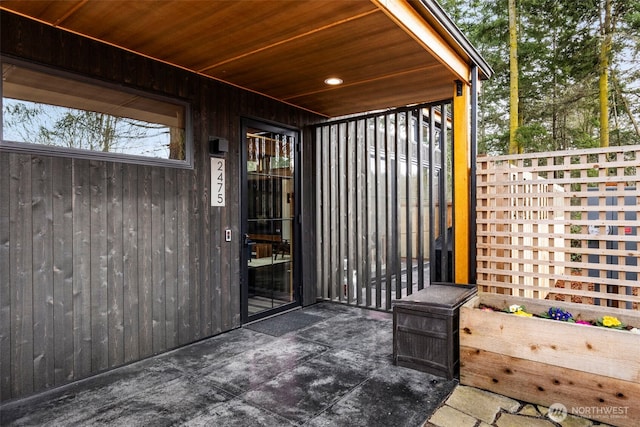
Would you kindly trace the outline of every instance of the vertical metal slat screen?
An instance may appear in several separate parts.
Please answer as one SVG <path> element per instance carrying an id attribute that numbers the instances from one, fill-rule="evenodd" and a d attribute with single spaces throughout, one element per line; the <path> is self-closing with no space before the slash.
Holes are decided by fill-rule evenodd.
<path id="1" fill-rule="evenodd" d="M 315 130 L 318 216 L 317 227 L 317 257 L 316 264 L 318 295 L 319 299 L 384 310 L 391 310 L 393 300 L 402 298 L 428 285 L 429 280 L 440 280 L 434 273 L 430 261 L 436 259 L 435 242 L 439 237 L 441 244 L 447 244 L 446 225 L 448 221 L 446 179 L 451 173 L 443 171 L 452 165 L 447 159 L 448 131 L 452 119 L 448 113 L 450 101 L 361 116 L 322 124 Z M 447 272 L 446 250 L 442 250 L 438 261 Z M 438 164 L 437 171 L 430 166 Z"/>

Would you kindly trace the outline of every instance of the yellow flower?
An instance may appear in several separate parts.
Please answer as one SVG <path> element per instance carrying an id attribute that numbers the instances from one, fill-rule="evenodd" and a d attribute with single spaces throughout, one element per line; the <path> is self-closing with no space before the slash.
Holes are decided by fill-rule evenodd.
<path id="1" fill-rule="evenodd" d="M 602 320 L 602 324 L 607 327 L 616 327 L 621 325 L 621 323 L 617 318 L 610 316 L 603 316 Z"/>
<path id="2" fill-rule="evenodd" d="M 534 315 L 526 312 L 522 310 L 518 310 L 513 313 L 518 316 L 528 317 L 532 317 Z"/>
<path id="3" fill-rule="evenodd" d="M 509 306 L 509 312 L 514 313 L 515 313 L 522 310 L 522 307 L 520 305 L 514 304 Z"/>

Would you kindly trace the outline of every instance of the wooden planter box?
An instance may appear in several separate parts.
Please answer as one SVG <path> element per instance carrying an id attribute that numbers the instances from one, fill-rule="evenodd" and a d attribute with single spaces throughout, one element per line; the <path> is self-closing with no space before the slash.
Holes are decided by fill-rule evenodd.
<path id="1" fill-rule="evenodd" d="M 625 331 L 538 318 L 522 317 L 507 313 L 483 311 L 477 308 L 482 304 L 502 309 L 514 304 L 524 305 L 529 313 L 540 314 L 552 307 L 560 307 L 572 313 L 575 319 L 594 320 L 605 315 L 615 316 L 625 324 L 640 327 L 640 312 L 604 307 L 544 300 L 537 300 L 481 293 L 460 307 L 460 383 L 488 390 L 523 401 L 549 406 L 555 403 L 563 404 L 569 413 L 619 426 L 637 426 L 640 415 L 640 335 Z"/>

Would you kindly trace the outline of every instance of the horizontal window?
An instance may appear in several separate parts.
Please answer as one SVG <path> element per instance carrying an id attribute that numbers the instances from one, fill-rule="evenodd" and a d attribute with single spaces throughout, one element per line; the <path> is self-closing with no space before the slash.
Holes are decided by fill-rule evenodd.
<path id="1" fill-rule="evenodd" d="M 145 158 L 187 164 L 190 150 L 186 131 L 188 108 L 185 103 L 142 94 L 85 80 L 75 79 L 64 74 L 52 73 L 23 64 L 2 61 L 2 141 L 3 145 L 30 144 L 38 151 L 60 150 L 70 153 L 101 153 L 99 157 L 137 158 L 143 162 Z"/>

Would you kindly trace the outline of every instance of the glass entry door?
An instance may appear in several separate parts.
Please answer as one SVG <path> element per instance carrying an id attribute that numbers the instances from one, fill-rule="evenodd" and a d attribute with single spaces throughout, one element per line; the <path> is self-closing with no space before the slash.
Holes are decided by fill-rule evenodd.
<path id="1" fill-rule="evenodd" d="M 243 302 L 242 313 L 243 321 L 251 321 L 290 308 L 298 303 L 297 298 L 298 291 L 295 278 L 295 253 L 297 232 L 294 219 L 297 211 L 296 204 L 296 156 L 297 132 L 276 127 L 251 120 L 245 120 L 243 128 L 243 133 L 245 140 L 243 162 L 243 221 L 244 247 L 242 259 L 243 270 Z"/>

